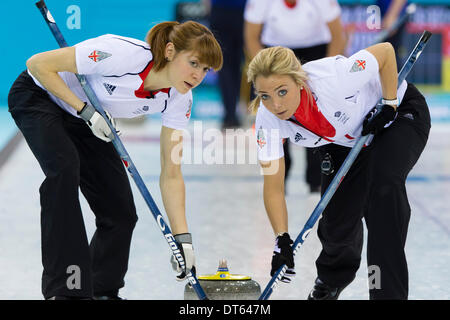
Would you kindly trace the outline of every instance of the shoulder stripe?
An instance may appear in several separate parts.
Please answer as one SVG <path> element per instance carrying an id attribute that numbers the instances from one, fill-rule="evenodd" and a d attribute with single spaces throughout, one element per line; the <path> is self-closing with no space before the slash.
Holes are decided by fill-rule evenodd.
<path id="1" fill-rule="evenodd" d="M 167 100 L 165 100 L 165 105 L 162 111 L 160 112 L 163 113 L 166 111 L 167 107 Z"/>
<path id="2" fill-rule="evenodd" d="M 150 51 L 150 48 L 148 48 L 142 45 L 134 43 L 134 42 L 127 40 L 117 37 L 112 37 L 115 39 L 116 39 L 130 43 L 134 45 L 142 48 L 146 50 Z"/>
<path id="3" fill-rule="evenodd" d="M 116 78 L 125 76 L 126 75 L 139 75 L 145 71 L 153 61 L 153 59 L 149 61 L 142 71 L 135 73 L 127 73 L 120 75 L 103 75 L 103 77 L 116 77 Z"/>
<path id="4" fill-rule="evenodd" d="M 105 77 L 116 77 L 114 78 L 122 77 L 126 75 L 138 75 L 145 71 L 149 65 L 153 60 L 153 57 L 146 65 L 142 70 L 136 73 L 127 73 L 120 75 L 102 75 Z M 142 48 L 146 50 L 151 52 L 150 48 L 146 48 L 145 46 L 135 43 L 131 41 L 127 40 L 117 37 L 111 37 L 114 39 L 120 40 L 134 45 Z"/>

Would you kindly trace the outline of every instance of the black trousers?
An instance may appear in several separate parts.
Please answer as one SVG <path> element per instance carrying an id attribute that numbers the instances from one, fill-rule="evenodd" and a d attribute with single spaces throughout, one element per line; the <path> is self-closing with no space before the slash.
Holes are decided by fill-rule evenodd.
<path id="1" fill-rule="evenodd" d="M 38 87 L 27 73 L 23 72 L 13 84 L 8 97 L 9 110 L 45 175 L 45 179 L 40 188 L 41 212 L 41 236 L 43 272 L 42 279 L 42 291 L 45 299 L 56 295 L 89 297 L 94 294 L 115 293 L 124 285 L 124 279 L 127 269 L 132 232 L 137 220 L 136 212 L 128 177 L 121 161 L 112 144 L 104 142 L 95 137 L 84 121 L 71 115 L 56 105 L 44 90 Z M 96 230 L 89 244 L 87 237 L 79 200 L 79 187 L 96 217 Z"/>
<path id="2" fill-rule="evenodd" d="M 235 126 L 239 126 L 239 121 L 236 112 L 236 107 L 240 96 L 241 78 L 241 69 L 244 57 L 243 50 L 243 23 L 244 25 L 243 12 L 244 8 L 221 7 L 214 4 L 211 9 L 210 20 L 210 26 L 212 31 L 221 45 L 223 52 L 223 66 L 218 75 L 218 82 L 224 107 L 223 127 Z"/>
<path id="3" fill-rule="evenodd" d="M 370 276 L 373 282 L 369 292 L 371 299 L 408 299 L 408 268 L 404 250 L 410 216 L 410 209 L 405 187 L 405 179 L 419 158 L 426 144 L 430 128 L 430 116 L 425 99 L 413 85 L 409 84 L 404 98 L 398 109 L 399 115 L 392 125 L 376 135 L 372 143 L 361 152 L 325 210 L 319 223 L 318 234 L 323 248 L 316 262 L 318 277 L 324 282 L 332 286 L 344 286 L 353 280 L 360 264 L 363 241 L 363 231 L 362 218 L 364 218 L 368 231 L 367 256 Z M 351 148 L 330 144 L 319 148 L 322 160 L 327 153 L 331 157 L 335 172 L 330 175 L 322 174 L 322 189 L 324 193 Z M 379 270 L 378 276 L 374 273 Z"/>

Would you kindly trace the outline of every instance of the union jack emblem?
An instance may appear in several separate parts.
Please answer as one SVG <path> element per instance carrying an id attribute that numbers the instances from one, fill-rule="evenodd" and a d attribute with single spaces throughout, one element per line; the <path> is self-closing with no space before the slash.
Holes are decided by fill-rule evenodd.
<path id="1" fill-rule="evenodd" d="M 257 133 L 257 144 L 258 144 L 260 148 L 262 148 L 266 145 L 266 141 L 263 129 L 260 127 Z"/>
<path id="2" fill-rule="evenodd" d="M 351 72 L 356 72 L 365 70 L 366 66 L 366 61 L 364 60 L 356 60 L 353 65 L 350 71 Z"/>
<path id="3" fill-rule="evenodd" d="M 89 54 L 88 58 L 89 58 L 95 62 L 98 62 L 103 60 L 111 56 L 111 54 L 109 53 L 96 50 L 95 50 Z"/>
<path id="4" fill-rule="evenodd" d="M 187 111 L 185 115 L 187 119 L 189 119 L 191 115 L 192 105 L 192 100 L 189 100 L 189 104 L 190 103 Z"/>

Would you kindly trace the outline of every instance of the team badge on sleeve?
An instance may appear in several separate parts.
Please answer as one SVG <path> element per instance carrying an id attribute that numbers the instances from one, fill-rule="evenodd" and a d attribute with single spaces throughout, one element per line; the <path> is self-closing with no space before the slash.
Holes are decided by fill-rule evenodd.
<path id="1" fill-rule="evenodd" d="M 264 130 L 260 127 L 257 133 L 257 143 L 261 149 L 262 148 L 266 145 L 266 140 L 264 132 Z"/>
<path id="2" fill-rule="evenodd" d="M 98 62 L 103 60 L 111 56 L 112 54 L 109 53 L 96 50 L 95 50 L 89 54 L 88 58 L 89 58 L 95 62 Z"/>
<path id="3" fill-rule="evenodd" d="M 351 72 L 357 72 L 365 70 L 366 66 L 366 61 L 364 60 L 356 60 L 353 65 L 350 71 Z"/>
<path id="4" fill-rule="evenodd" d="M 192 100 L 189 100 L 189 106 L 187 111 L 185 115 L 187 119 L 189 119 L 191 115 L 192 105 Z"/>

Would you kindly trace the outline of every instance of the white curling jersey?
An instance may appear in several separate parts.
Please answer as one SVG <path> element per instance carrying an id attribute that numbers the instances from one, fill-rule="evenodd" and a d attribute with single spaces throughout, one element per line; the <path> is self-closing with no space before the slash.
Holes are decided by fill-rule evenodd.
<path id="1" fill-rule="evenodd" d="M 111 114 L 112 118 L 131 118 L 147 114 L 162 113 L 162 125 L 175 129 L 185 129 L 190 118 L 192 102 L 192 95 L 191 91 L 183 95 L 173 87 L 151 92 L 143 89 L 143 82 L 153 66 L 153 56 L 149 45 L 145 42 L 130 38 L 109 34 L 86 40 L 75 45 L 77 73 L 85 75 L 89 83 L 97 96 L 102 107 Z M 71 90 L 83 101 L 89 101 L 75 75 L 69 72 L 60 72 L 59 74 Z M 76 110 L 60 99 L 48 92 L 52 100 L 63 109 L 77 117 Z M 37 85 L 46 90 L 31 74 Z"/>
<path id="2" fill-rule="evenodd" d="M 322 44 L 328 44 L 331 40 L 331 34 L 327 24 L 340 16 L 341 10 L 337 0 L 298 0 L 295 5 L 290 5 L 284 0 L 247 0 L 244 17 L 247 22 L 258 24 L 263 24 L 261 39 L 261 43 L 267 46 L 275 46 L 279 45 L 291 48 L 304 48 Z"/>
<path id="3" fill-rule="evenodd" d="M 257 112 L 255 126 L 258 148 L 258 159 L 264 161 L 276 160 L 284 156 L 282 145 L 283 139 L 288 138 L 292 143 L 307 147 L 316 147 L 330 143 L 351 147 L 361 134 L 363 121 L 368 112 L 377 104 L 382 97 L 382 90 L 379 75 L 379 67 L 376 58 L 366 50 L 362 50 L 349 57 L 337 56 L 320 59 L 306 63 L 303 67 L 309 78 L 307 82 L 315 101 L 312 106 L 307 104 L 307 95 L 304 89 L 301 93 L 301 102 L 293 117 L 289 120 L 281 120 L 273 114 L 261 103 Z M 402 81 L 397 94 L 399 101 L 403 98 L 407 85 L 406 81 Z"/>

